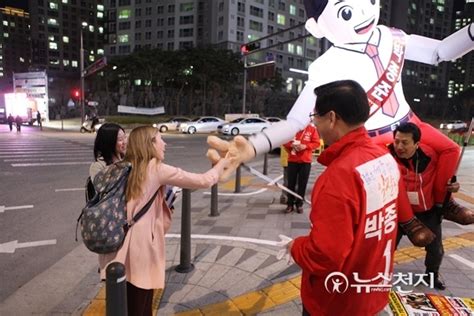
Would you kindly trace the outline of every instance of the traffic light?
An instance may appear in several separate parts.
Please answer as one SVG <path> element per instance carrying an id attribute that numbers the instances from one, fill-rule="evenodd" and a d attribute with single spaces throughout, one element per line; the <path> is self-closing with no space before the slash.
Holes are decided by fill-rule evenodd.
<path id="1" fill-rule="evenodd" d="M 79 100 L 81 95 L 80 90 L 78 89 L 73 89 L 71 93 L 71 94 L 74 99 Z"/>
<path id="2" fill-rule="evenodd" d="M 254 50 L 260 49 L 260 42 L 253 42 L 246 44 L 242 44 L 240 48 L 242 54 L 247 54 Z"/>

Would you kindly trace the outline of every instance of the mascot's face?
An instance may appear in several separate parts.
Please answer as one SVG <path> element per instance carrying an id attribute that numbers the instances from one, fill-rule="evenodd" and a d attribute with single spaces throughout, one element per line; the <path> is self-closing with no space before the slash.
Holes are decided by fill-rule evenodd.
<path id="1" fill-rule="evenodd" d="M 316 37 L 324 37 L 334 44 L 339 45 L 355 43 L 363 43 L 368 41 L 378 22 L 380 13 L 380 7 L 379 0 L 328 0 L 328 3 L 319 17 L 316 23 L 313 17 L 307 21 L 306 25 L 309 32 Z"/>

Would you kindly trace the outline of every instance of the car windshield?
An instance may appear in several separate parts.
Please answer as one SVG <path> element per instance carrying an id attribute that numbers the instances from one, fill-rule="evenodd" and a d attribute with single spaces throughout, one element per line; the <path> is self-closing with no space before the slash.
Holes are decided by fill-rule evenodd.
<path id="1" fill-rule="evenodd" d="M 237 123 L 243 120 L 245 118 L 239 118 L 235 119 L 229 122 L 232 123 Z"/>
<path id="2" fill-rule="evenodd" d="M 194 119 L 193 118 L 192 122 L 196 122 L 200 120 L 202 118 L 199 117 Z"/>

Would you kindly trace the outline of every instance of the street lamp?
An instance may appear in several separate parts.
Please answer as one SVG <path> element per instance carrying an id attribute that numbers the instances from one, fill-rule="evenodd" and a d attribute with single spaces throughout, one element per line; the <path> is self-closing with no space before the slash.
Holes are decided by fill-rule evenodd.
<path id="1" fill-rule="evenodd" d="M 85 101 L 84 96 L 85 98 L 84 75 L 84 58 L 83 37 L 83 28 L 88 26 L 88 22 L 82 22 L 81 28 L 80 31 L 80 87 L 81 91 L 80 95 L 81 111 L 81 124 L 84 123 L 85 111 Z"/>

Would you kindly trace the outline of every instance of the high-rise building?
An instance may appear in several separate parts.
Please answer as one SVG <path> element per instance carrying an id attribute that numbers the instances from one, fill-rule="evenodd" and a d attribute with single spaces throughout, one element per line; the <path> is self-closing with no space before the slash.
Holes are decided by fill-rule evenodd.
<path id="1" fill-rule="evenodd" d="M 471 52 L 451 63 L 448 87 L 448 98 L 452 98 L 462 92 L 470 88 L 474 88 L 474 52 Z M 474 18 L 474 0 L 465 1 L 465 6 L 454 13 L 454 24 L 453 28 L 455 32 L 468 24 L 473 22 Z"/>
<path id="2" fill-rule="evenodd" d="M 257 40 L 273 33 L 280 35 L 260 41 L 261 48 L 276 46 L 248 56 L 249 64 L 274 60 L 277 69 L 287 81 L 287 90 L 297 92 L 301 90 L 306 76 L 299 73 L 290 72 L 290 68 L 306 70 L 308 66 L 321 52 L 319 41 L 313 38 L 297 39 L 305 34 L 304 26 L 280 33 L 279 32 L 307 21 L 302 1 L 262 0 L 156 0 L 105 0 L 107 11 L 107 43 L 105 49 L 108 56 L 126 55 L 140 48 L 157 48 L 165 50 L 174 50 L 211 44 L 221 48 L 226 48 L 238 52 L 242 44 Z M 286 44 L 290 39 L 296 39 Z"/>
<path id="3" fill-rule="evenodd" d="M 30 19 L 29 14 L 21 9 L 10 7 L 0 8 L 0 84 L 2 90 L 12 90 L 12 74 L 15 72 L 23 72 L 27 71 L 31 61 Z"/>
<path id="4" fill-rule="evenodd" d="M 71 96 L 71 91 L 75 91 L 79 86 L 81 62 L 81 42 L 83 43 L 84 67 L 104 55 L 103 45 L 105 12 L 105 8 L 102 0 L 29 0 L 29 8 L 31 27 L 31 39 L 33 49 L 31 71 L 46 71 L 49 79 L 48 89 L 50 113 L 53 117 L 63 111 Z"/>

